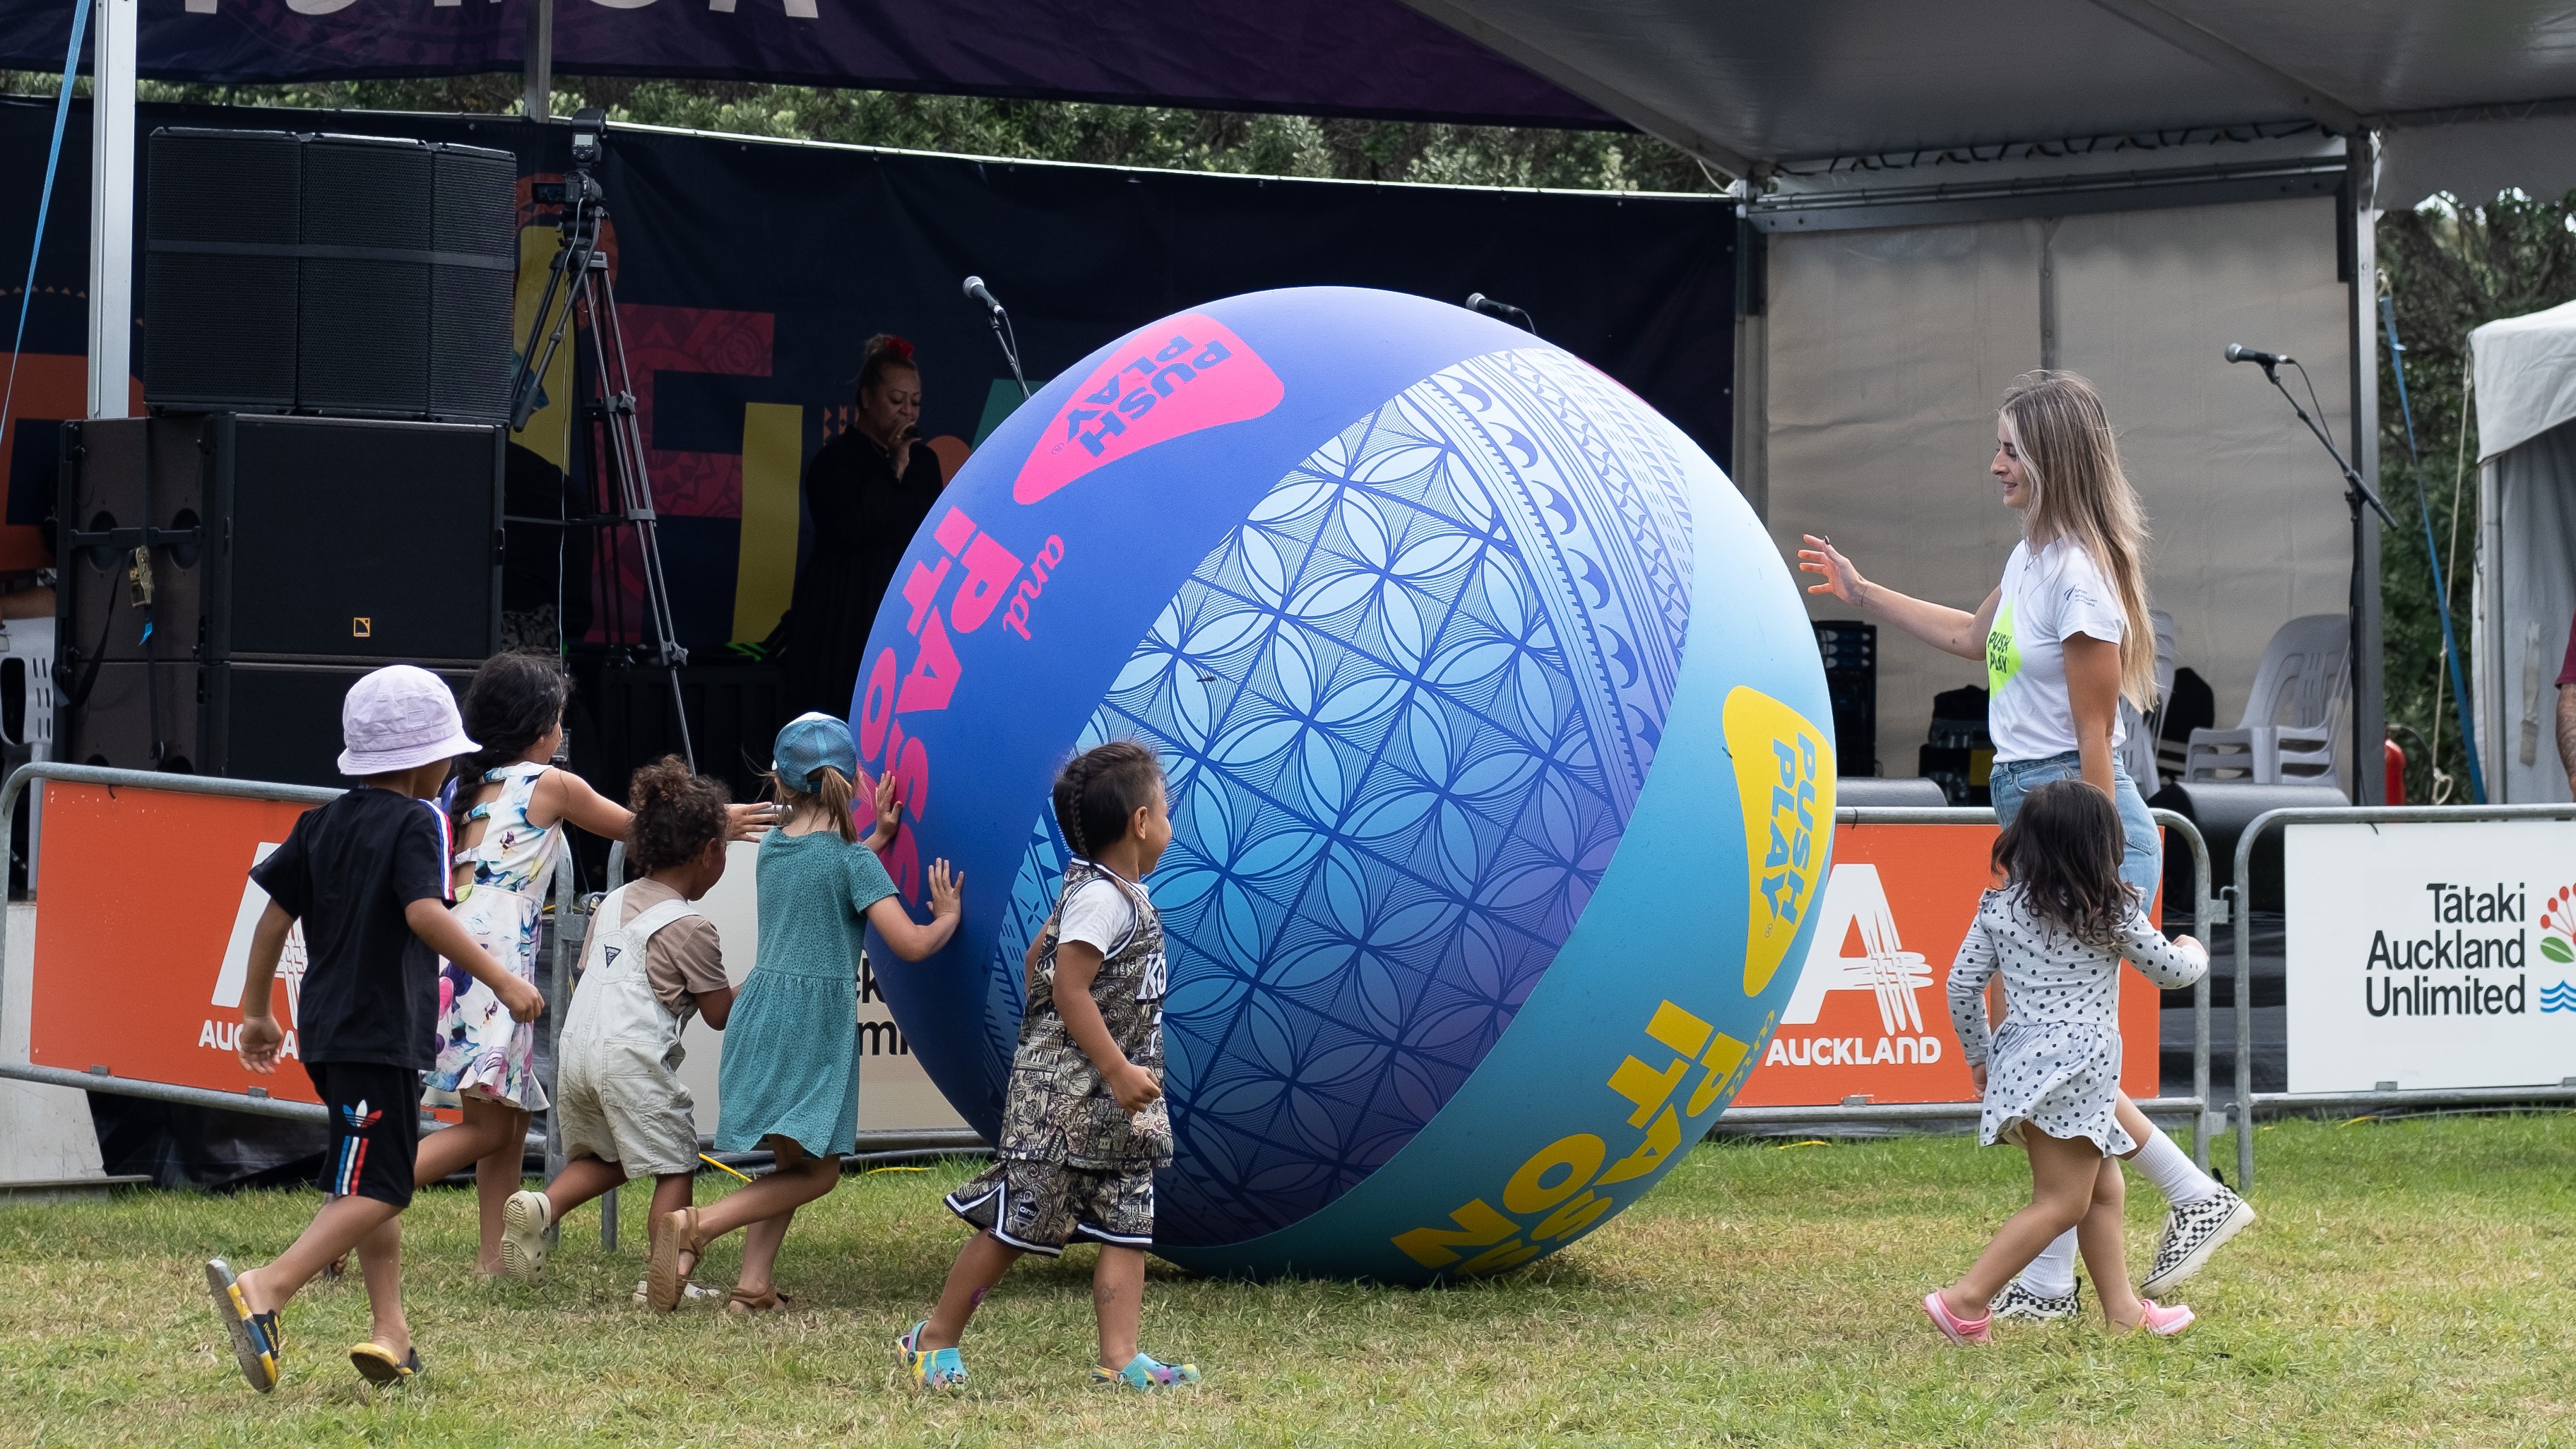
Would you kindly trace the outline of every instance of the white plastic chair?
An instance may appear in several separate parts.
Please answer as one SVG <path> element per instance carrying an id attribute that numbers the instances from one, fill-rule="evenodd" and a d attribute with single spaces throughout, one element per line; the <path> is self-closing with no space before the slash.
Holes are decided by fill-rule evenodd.
<path id="1" fill-rule="evenodd" d="M 2276 631 L 2262 655 L 2244 716 L 2236 729 L 2194 729 L 2189 742 L 2185 774 L 2187 782 L 2230 781 L 2267 784 L 2325 784 L 2342 788 L 2335 757 L 2336 742 L 2347 707 L 2349 625 L 2344 615 L 2324 614 L 2295 618 Z"/>

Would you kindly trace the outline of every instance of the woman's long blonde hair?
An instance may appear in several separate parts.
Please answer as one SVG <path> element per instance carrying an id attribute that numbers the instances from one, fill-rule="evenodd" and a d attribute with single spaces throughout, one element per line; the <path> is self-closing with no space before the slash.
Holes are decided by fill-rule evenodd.
<path id="1" fill-rule="evenodd" d="M 2125 621 L 2120 645 L 2120 694 L 2143 712 L 2156 704 L 2155 641 L 2144 575 L 2149 532 L 2143 510 L 2121 463 L 2116 441 L 2099 393 L 2086 378 L 2064 371 L 2033 371 L 2015 380 L 2001 402 L 2001 421 L 2018 454 L 2033 495 L 2024 520 L 2025 539 L 2036 550 L 2062 538 L 2082 547 L 2114 590 Z"/>

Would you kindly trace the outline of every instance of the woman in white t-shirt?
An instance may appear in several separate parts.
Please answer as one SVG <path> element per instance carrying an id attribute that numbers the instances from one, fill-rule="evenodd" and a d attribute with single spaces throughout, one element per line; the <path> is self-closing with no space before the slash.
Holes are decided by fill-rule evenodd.
<path id="1" fill-rule="evenodd" d="M 2053 781 L 2081 778 L 2112 797 L 2126 842 L 2119 876 L 2150 903 L 2161 878 L 2161 832 L 2118 757 L 2124 697 L 2143 714 L 2154 706 L 2154 645 L 2144 573 L 2146 518 L 2123 469 L 2101 397 L 2087 380 L 2066 372 L 2033 372 L 2015 381 L 1999 409 L 1993 473 L 2005 504 L 2023 515 L 2023 537 L 2006 564 L 2002 581 L 1974 614 L 1895 592 L 1864 578 L 1828 538 L 1807 534 L 1798 567 L 1823 579 L 1809 589 L 1872 612 L 1938 650 L 1986 663 L 1994 760 L 1990 789 L 1999 824 L 2010 825 L 2025 794 Z M 2255 1215 L 2241 1198 L 2203 1173 L 2122 1094 L 2116 1104 L 2120 1125 L 2143 1146 L 2128 1158 L 2166 1193 L 2174 1207 L 2153 1265 L 2138 1291 L 2155 1296 L 2188 1277 Z M 1997 1297 L 1994 1308 L 2010 1318 L 2075 1317 L 2073 1233 L 2067 1234 Z"/>

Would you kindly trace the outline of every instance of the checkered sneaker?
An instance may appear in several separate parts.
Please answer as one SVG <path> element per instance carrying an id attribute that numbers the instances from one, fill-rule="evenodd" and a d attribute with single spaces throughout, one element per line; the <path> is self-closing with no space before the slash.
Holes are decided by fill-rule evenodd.
<path id="1" fill-rule="evenodd" d="M 2158 1296 L 2196 1274 L 2225 1242 L 2256 1220 L 2255 1210 L 2236 1193 L 2222 1185 L 2215 1195 L 2189 1206 L 2172 1208 L 2150 1270 L 2138 1289 L 2142 1296 Z"/>
<path id="2" fill-rule="evenodd" d="M 1990 1312 L 1997 1317 L 2030 1321 L 2051 1321 L 2078 1318 L 2082 1313 L 2080 1284 L 2061 1295 L 2043 1295 L 2031 1289 L 2016 1277 L 1990 1301 Z"/>

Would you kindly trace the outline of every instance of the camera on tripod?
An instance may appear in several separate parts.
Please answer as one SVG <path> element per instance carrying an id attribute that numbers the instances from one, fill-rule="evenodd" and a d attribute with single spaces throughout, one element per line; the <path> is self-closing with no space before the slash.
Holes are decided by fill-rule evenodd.
<path id="1" fill-rule="evenodd" d="M 578 111 L 571 121 L 570 163 L 563 181 L 534 183 L 531 198 L 540 207 L 590 207 L 605 202 L 605 192 L 590 170 L 605 157 L 605 113 L 601 108 L 591 107 Z"/>
<path id="2" fill-rule="evenodd" d="M 521 345 L 512 384 L 511 430 L 523 434 L 545 401 L 543 379 L 568 340 L 575 351 L 570 407 L 578 422 L 571 435 L 589 461 L 584 487 L 608 486 L 610 497 L 590 499 L 590 510 L 578 518 L 568 510 L 553 520 L 529 519 L 562 530 L 585 529 L 608 568 L 622 571 L 629 552 L 609 540 L 607 530 L 631 530 L 645 610 L 643 647 L 624 642 L 623 585 L 614 583 L 602 592 L 618 616 L 607 626 L 607 653 L 629 665 L 647 664 L 668 671 L 683 757 L 695 761 L 677 671 L 689 654 L 677 640 L 664 573 L 637 396 L 616 307 L 614 277 L 601 248 L 608 211 L 605 191 L 591 170 L 604 156 L 605 111 L 588 107 L 573 117 L 568 166 L 561 181 L 534 184 L 531 197 L 537 205 L 559 209 L 557 249 Z M 577 314 L 589 347 L 574 335 Z"/>
<path id="3" fill-rule="evenodd" d="M 533 183 L 532 200 L 539 207 L 567 207 L 577 203 L 588 205 L 605 201 L 604 189 L 594 178 L 583 172 L 575 172 L 562 181 Z"/>

